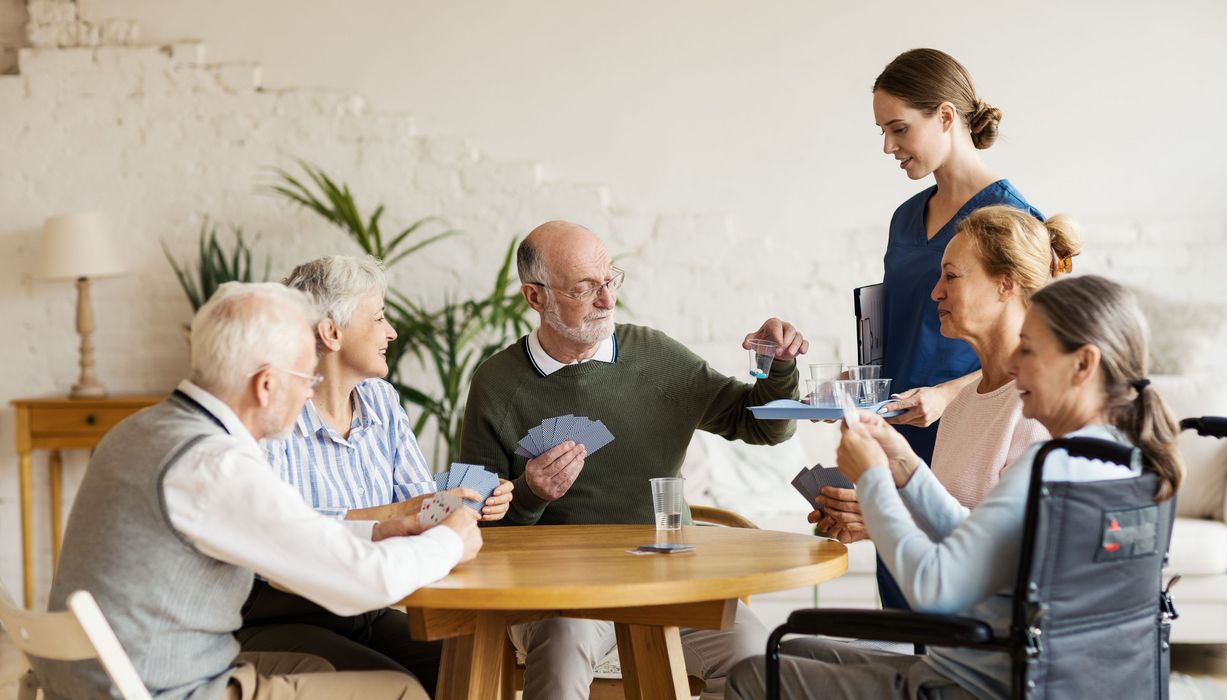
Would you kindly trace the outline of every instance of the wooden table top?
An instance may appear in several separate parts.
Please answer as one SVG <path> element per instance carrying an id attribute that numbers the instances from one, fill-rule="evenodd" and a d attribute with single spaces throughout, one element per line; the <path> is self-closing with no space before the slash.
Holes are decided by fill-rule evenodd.
<path id="1" fill-rule="evenodd" d="M 660 605 L 716 600 L 813 585 L 841 576 L 847 569 L 847 550 L 841 543 L 812 536 L 766 530 L 703 526 L 684 527 L 679 540 L 697 546 L 691 553 L 634 555 L 626 551 L 655 540 L 654 525 L 538 525 L 532 526 L 483 528 L 484 547 L 475 560 L 456 567 L 450 575 L 417 591 L 402 602 L 408 607 L 461 610 L 523 610 Z"/>

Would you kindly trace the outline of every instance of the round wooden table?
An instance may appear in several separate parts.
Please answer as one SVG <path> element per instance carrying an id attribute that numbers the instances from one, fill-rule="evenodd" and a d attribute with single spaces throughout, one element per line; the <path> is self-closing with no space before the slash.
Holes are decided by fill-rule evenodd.
<path id="1" fill-rule="evenodd" d="M 558 616 L 614 621 L 627 698 L 689 698 L 678 628 L 731 629 L 739 597 L 760 593 L 814 585 L 841 576 L 847 568 L 847 549 L 837 542 L 800 534 L 752 529 L 700 526 L 683 528 L 677 540 L 696 546 L 690 553 L 635 555 L 626 551 L 656 539 L 653 525 L 538 526 L 483 528 L 484 547 L 475 560 L 458 566 L 449 576 L 416 592 L 404 600 L 415 639 L 445 641 L 437 698 L 466 698 L 481 700 L 504 697 L 514 662 L 510 658 L 506 626 Z"/>

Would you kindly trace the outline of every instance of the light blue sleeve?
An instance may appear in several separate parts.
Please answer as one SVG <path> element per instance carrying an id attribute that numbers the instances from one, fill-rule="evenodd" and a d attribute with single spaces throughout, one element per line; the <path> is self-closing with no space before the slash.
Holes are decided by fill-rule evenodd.
<path id="1" fill-rule="evenodd" d="M 970 511 L 955 499 L 938 480 L 927 465 L 922 462 L 904 487 L 898 492 L 917 525 L 934 541 L 939 541 L 948 535 L 967 517 Z"/>
<path id="2" fill-rule="evenodd" d="M 1019 554 L 1030 466 L 1029 462 L 1014 465 L 981 503 L 950 528 L 957 513 L 948 502 L 954 500 L 935 481 L 926 487 L 925 481 L 918 482 L 906 505 L 887 469 L 874 469 L 865 472 L 856 483 L 867 528 L 881 556 L 910 603 L 916 611 L 954 614 L 963 612 L 1009 585 L 1014 580 Z M 931 531 L 946 530 L 946 536 L 931 538 L 916 522 L 925 522 Z"/>

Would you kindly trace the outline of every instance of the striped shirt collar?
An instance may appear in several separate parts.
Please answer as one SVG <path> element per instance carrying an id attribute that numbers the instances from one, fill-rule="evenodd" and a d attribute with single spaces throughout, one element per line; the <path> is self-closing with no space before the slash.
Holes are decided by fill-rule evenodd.
<path id="1" fill-rule="evenodd" d="M 617 346 L 616 333 L 612 334 L 601 342 L 594 356 L 588 359 L 570 363 L 562 363 L 550 356 L 543 348 L 538 337 L 539 329 L 534 329 L 527 338 L 528 357 L 535 370 L 542 376 L 548 376 L 570 364 L 579 364 L 593 360 L 608 363 L 615 363 L 617 359 Z"/>
<path id="2" fill-rule="evenodd" d="M 361 391 L 356 388 L 353 393 L 357 395 L 354 418 L 350 429 L 362 428 L 384 424 L 376 408 L 372 403 L 373 399 L 366 391 Z M 322 430 L 327 430 L 331 433 L 316 410 L 313 401 L 309 399 L 306 403 L 296 422 L 296 428 L 299 435 L 305 436 L 317 433 Z"/>

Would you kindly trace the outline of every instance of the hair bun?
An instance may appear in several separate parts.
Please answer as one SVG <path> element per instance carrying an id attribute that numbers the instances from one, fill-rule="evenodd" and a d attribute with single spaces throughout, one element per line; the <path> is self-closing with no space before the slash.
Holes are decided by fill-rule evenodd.
<path id="1" fill-rule="evenodd" d="M 981 100 L 976 100 L 974 110 L 967 120 L 973 144 L 978 149 L 984 149 L 990 147 L 997 138 L 999 124 L 1003 114 L 1000 109 L 996 108 Z"/>

